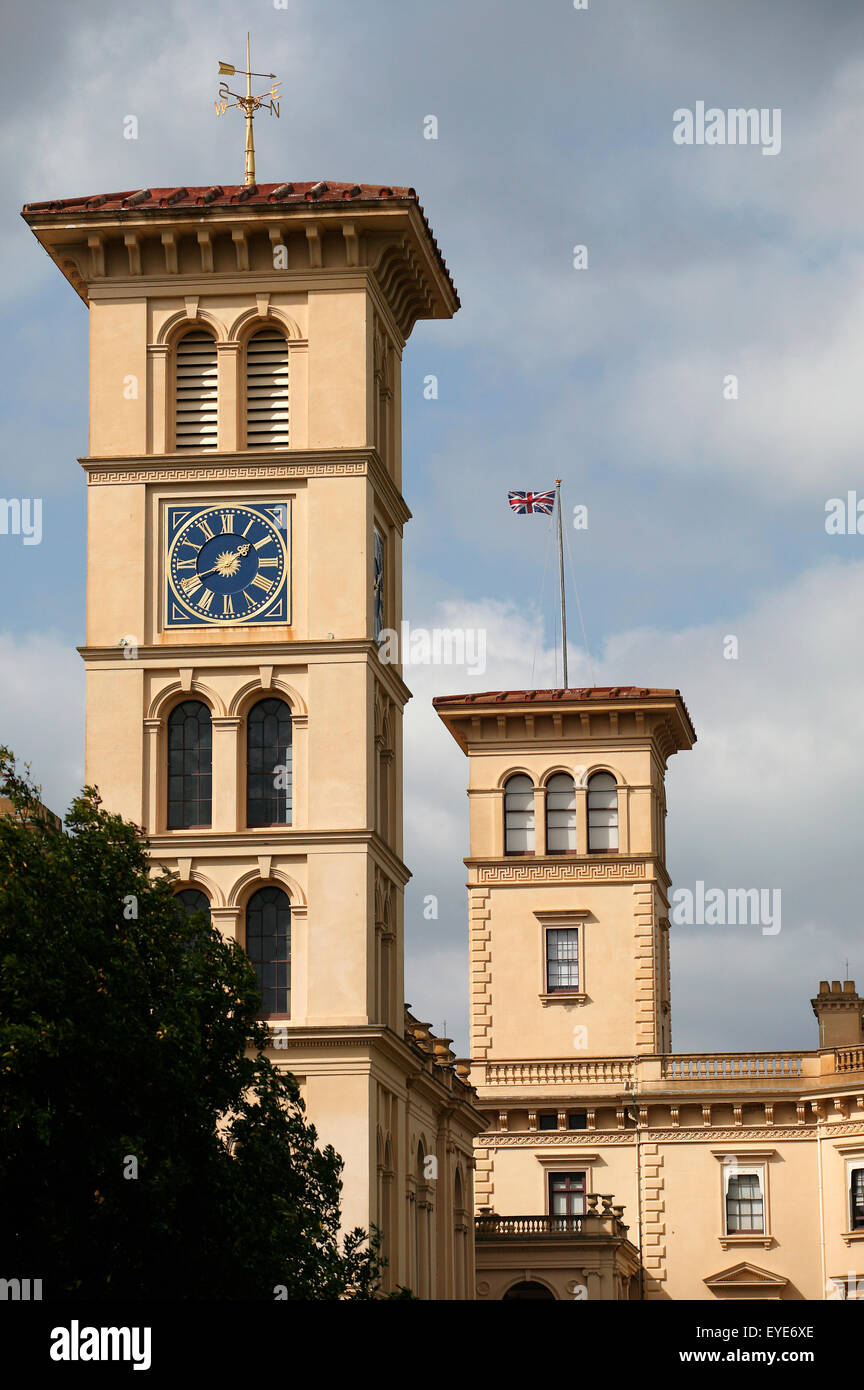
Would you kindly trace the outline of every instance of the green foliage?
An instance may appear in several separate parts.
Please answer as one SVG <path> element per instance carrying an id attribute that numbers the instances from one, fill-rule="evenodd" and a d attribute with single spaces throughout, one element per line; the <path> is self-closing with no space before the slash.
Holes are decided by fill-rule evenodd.
<path id="1" fill-rule="evenodd" d="M 330 1147 L 319 1149 L 293 1077 L 277 1070 L 263 1054 L 268 1032 L 257 1017 L 262 1003 L 254 971 L 237 943 L 226 942 L 202 913 L 189 916 L 174 902 L 170 876 L 153 877 L 138 828 L 102 810 L 96 790 L 87 787 L 73 803 L 63 831 L 40 816 L 35 789 L 0 747 L 0 794 L 12 800 L 15 813 L 0 817 L 0 1241 L 4 1276 L 43 1278 L 45 1297 L 133 1298 L 326 1299 L 378 1297 L 381 1268 L 378 1233 L 351 1232 L 340 1246 L 338 1235 L 341 1160 Z"/>

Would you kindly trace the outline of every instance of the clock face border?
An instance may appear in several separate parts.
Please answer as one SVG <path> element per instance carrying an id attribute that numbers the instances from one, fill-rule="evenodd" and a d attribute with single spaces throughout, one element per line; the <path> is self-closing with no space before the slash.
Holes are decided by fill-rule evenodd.
<path id="1" fill-rule="evenodd" d="M 222 497 L 216 500 L 163 503 L 163 576 L 162 581 L 164 630 L 259 627 L 264 626 L 291 626 L 292 498 L 246 500 Z M 281 546 L 281 574 L 272 599 L 248 617 L 216 614 L 212 616 L 192 610 L 176 591 L 172 569 L 174 550 L 182 533 L 195 526 L 195 518 L 228 511 L 254 513 L 263 525 L 275 533 Z"/>

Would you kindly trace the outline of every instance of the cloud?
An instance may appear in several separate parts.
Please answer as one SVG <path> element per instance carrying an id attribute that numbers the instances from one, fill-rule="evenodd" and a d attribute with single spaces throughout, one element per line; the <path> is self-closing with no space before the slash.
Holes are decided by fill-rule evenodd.
<path id="1" fill-rule="evenodd" d="M 671 759 L 668 777 L 667 853 L 674 886 L 781 889 L 783 926 L 778 936 L 763 936 L 758 927 L 673 927 L 672 975 L 673 1041 L 677 1050 L 816 1046 L 808 1001 L 821 978 L 842 976 L 845 959 L 864 984 L 860 924 L 860 757 L 854 745 L 864 673 L 864 650 L 854 636 L 853 616 L 864 606 L 864 562 L 820 565 L 717 623 L 680 630 L 638 629 L 610 636 L 597 663 L 597 683 L 680 687 L 698 731 L 695 749 Z M 407 981 L 425 980 L 433 959 L 439 1011 L 464 1040 L 466 984 L 462 976 L 442 977 L 447 947 L 465 944 L 467 915 L 462 858 L 469 853 L 466 796 L 468 763 L 430 707 L 433 695 L 553 684 L 553 653 L 541 648 L 532 680 L 530 666 L 535 626 L 516 606 L 493 602 L 445 603 L 414 619 L 417 625 L 486 628 L 489 666 L 482 680 L 443 667 L 407 668 L 405 677 L 415 696 L 405 713 L 406 860 L 414 872 L 406 907 Z M 435 930 L 422 917 L 421 897 L 431 892 L 439 897 L 439 921 Z M 737 636 L 739 659 L 725 660 L 723 638 Z M 578 659 L 570 684 L 587 683 L 585 665 Z M 461 958 L 455 952 L 448 958 L 455 971 Z"/>
<path id="2" fill-rule="evenodd" d="M 506 529 L 506 487 L 548 486 L 560 470 L 570 502 L 590 503 L 591 520 L 576 553 L 590 638 L 599 645 L 597 678 L 681 685 L 701 733 L 696 750 L 670 765 L 669 859 L 677 881 L 762 882 L 783 887 L 783 930 L 778 938 L 713 937 L 700 928 L 675 939 L 673 998 L 679 1047 L 813 1041 L 804 994 L 854 952 L 859 885 L 852 793 L 862 762 L 852 734 L 860 676 L 851 624 L 861 597 L 856 539 L 825 541 L 824 501 L 859 485 L 862 425 L 860 322 L 864 306 L 858 126 L 864 80 L 864 9 L 845 0 L 728 0 L 722 7 L 629 0 L 576 13 L 568 4 L 527 7 L 512 0 L 441 0 L 437 6 L 291 0 L 287 11 L 236 0 L 153 0 L 146 7 L 34 0 L 16 10 L 0 59 L 7 103 L 0 138 L 3 344 L 2 493 L 45 498 L 46 540 L 31 555 L 0 548 L 7 631 L 0 647 L 0 734 L 33 760 L 50 804 L 62 810 L 81 782 L 81 666 L 77 657 L 82 481 L 87 326 L 83 306 L 17 217 L 21 203 L 112 189 L 239 180 L 243 123 L 214 114 L 217 58 L 235 59 L 245 28 L 286 91 L 280 121 L 256 121 L 259 178 L 379 180 L 416 186 L 464 300 L 453 323 L 419 324 L 405 354 L 405 495 L 415 515 L 405 547 L 410 619 L 418 624 L 488 623 L 490 686 L 555 683 L 553 653 L 539 644 L 524 594 L 534 592 L 538 533 Z M 409 999 L 437 1026 L 464 1013 L 465 760 L 427 706 L 432 695 L 476 679 L 449 669 L 408 670 L 417 697 L 406 715 L 408 860 L 417 875 L 409 893 Z M 783 108 L 783 153 L 769 160 L 754 149 L 674 147 L 671 113 L 696 102 Z M 440 400 L 423 403 L 418 384 L 428 371 L 440 374 Z M 722 635 L 739 635 L 739 661 L 722 660 Z M 422 918 L 422 895 L 439 895 L 438 922 Z M 573 270 L 572 246 L 589 246 L 589 269 Z M 439 140 L 422 139 L 425 114 L 439 116 Z M 739 376 L 739 400 L 723 400 L 723 377 Z M 139 140 L 122 138 L 127 114 L 139 117 Z"/>
<path id="3" fill-rule="evenodd" d="M 78 653 L 58 635 L 48 632 L 22 637 L 0 631 L 0 741 L 14 752 L 20 765 L 30 762 L 32 779 L 42 787 L 42 799 L 57 815 L 64 815 L 71 800 L 83 784 L 83 742 L 84 666 Z"/>

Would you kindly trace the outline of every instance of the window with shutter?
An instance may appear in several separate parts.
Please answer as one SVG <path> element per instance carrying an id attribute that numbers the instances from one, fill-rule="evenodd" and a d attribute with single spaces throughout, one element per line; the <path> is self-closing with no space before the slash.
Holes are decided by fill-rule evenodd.
<path id="1" fill-rule="evenodd" d="M 215 340 L 203 330 L 194 330 L 180 339 L 176 346 L 175 369 L 176 405 L 175 412 L 175 449 L 215 449 L 217 445 L 217 357 Z"/>
<path id="2" fill-rule="evenodd" d="M 250 338 L 246 351 L 246 447 L 286 447 L 289 443 L 289 359 L 287 339 L 276 328 L 264 328 Z"/>

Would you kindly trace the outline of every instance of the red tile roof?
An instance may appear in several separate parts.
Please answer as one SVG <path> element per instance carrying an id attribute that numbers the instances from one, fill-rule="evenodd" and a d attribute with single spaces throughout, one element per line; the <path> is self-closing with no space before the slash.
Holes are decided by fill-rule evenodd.
<path id="1" fill-rule="evenodd" d="M 439 710 L 447 708 L 451 714 L 455 713 L 451 707 L 457 706 L 545 704 L 553 702 L 574 705 L 615 700 L 674 699 L 679 702 L 684 721 L 695 742 L 696 736 L 688 710 L 678 689 L 625 686 L 557 689 L 492 691 L 437 697 L 433 698 L 433 707 Z"/>
<path id="2" fill-rule="evenodd" d="M 194 208 L 247 206 L 256 207 L 292 206 L 303 203 L 338 204 L 357 202 L 377 202 L 410 201 L 419 204 L 416 190 L 412 188 L 317 181 L 292 184 L 236 185 L 144 189 L 24 204 L 23 214 L 79 211 L 83 212 L 156 211 L 167 208 L 181 210 Z"/>
<path id="3" fill-rule="evenodd" d="M 24 204 L 22 215 L 29 220 L 45 217 L 96 214 L 131 215 L 192 212 L 201 215 L 211 209 L 249 208 L 269 211 L 306 205 L 351 207 L 359 205 L 411 203 L 417 207 L 441 268 L 449 283 L 458 304 L 458 294 L 414 187 L 342 183 L 322 180 L 296 183 L 158 188 L 149 188 Z"/>
<path id="4" fill-rule="evenodd" d="M 445 704 L 517 703 L 553 701 L 575 703 L 591 700 L 600 700 L 681 696 L 678 689 L 630 687 L 598 687 L 561 689 L 493 691 L 460 695 L 434 697 L 433 702 L 434 707 Z"/>

